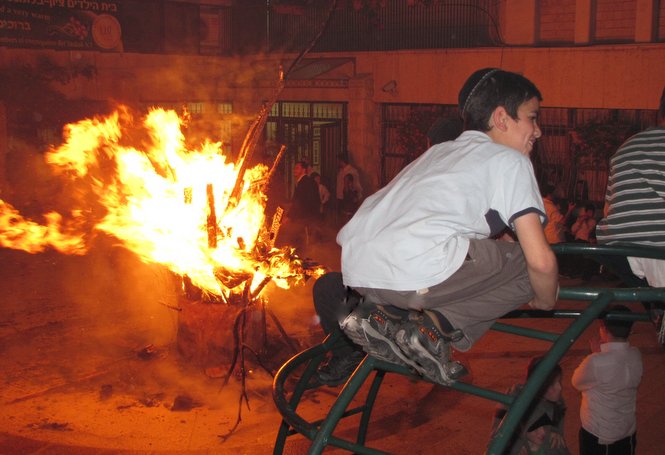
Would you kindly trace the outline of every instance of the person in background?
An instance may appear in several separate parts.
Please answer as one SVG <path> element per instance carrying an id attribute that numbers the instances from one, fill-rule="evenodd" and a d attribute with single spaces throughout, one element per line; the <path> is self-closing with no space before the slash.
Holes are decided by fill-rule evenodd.
<path id="1" fill-rule="evenodd" d="M 434 145 L 444 142 L 454 140 L 463 132 L 463 126 L 461 118 L 456 117 L 454 118 L 440 118 L 436 120 L 427 132 L 427 149 Z"/>
<path id="2" fill-rule="evenodd" d="M 532 423 L 528 423 L 528 425 L 525 429 L 525 440 L 519 452 L 516 453 L 519 455 L 553 455 L 560 452 L 547 447 L 547 427 L 552 425 L 552 421 L 547 416 L 543 414 Z"/>
<path id="3" fill-rule="evenodd" d="M 566 406 L 562 396 L 562 370 L 559 364 L 550 373 L 523 419 L 527 423 L 523 427 L 523 431 L 519 433 L 508 447 L 506 454 L 517 455 L 524 453 L 539 453 L 550 455 L 570 455 L 564 436 L 564 419 L 566 411 Z M 496 410 L 492 426 L 492 436 L 494 436 L 502 420 L 508 411 L 504 405 L 499 405 Z M 543 356 L 536 356 L 529 361 L 525 377 L 525 383 L 531 378 L 536 368 L 543 360 Z M 515 396 L 520 393 L 525 384 L 516 384 L 509 389 L 507 393 Z M 539 452 L 533 451 L 535 439 L 539 441 L 538 448 L 543 451 Z M 536 434 L 528 434 L 537 428 L 541 430 Z M 539 425 L 533 424 L 540 419 Z M 530 451 L 524 452 L 527 447 Z"/>
<path id="4" fill-rule="evenodd" d="M 351 219 L 360 204 L 360 197 L 352 174 L 345 174 L 344 179 L 343 198 L 341 204 L 342 219 L 344 223 Z"/>
<path id="5" fill-rule="evenodd" d="M 330 193 L 328 189 L 321 181 L 321 175 L 317 172 L 311 172 L 310 177 L 317 183 L 320 201 L 319 210 L 319 215 L 317 221 L 313 226 L 311 236 L 317 241 L 325 241 L 328 236 L 326 233 L 328 229 L 326 228 L 325 221 L 327 214 L 327 210 L 330 197 Z"/>
<path id="6" fill-rule="evenodd" d="M 555 186 L 548 184 L 544 184 L 541 190 L 541 193 L 547 217 L 547 223 L 544 229 L 546 238 L 549 244 L 561 243 L 566 241 L 565 231 L 566 229 L 566 221 L 570 215 L 574 207 L 569 207 L 564 216 L 560 210 L 554 199 Z"/>
<path id="7" fill-rule="evenodd" d="M 281 243 L 294 247 L 299 254 L 304 254 L 312 230 L 315 229 L 320 218 L 319 213 L 320 201 L 319 190 L 317 184 L 307 173 L 307 163 L 304 161 L 299 161 L 294 164 L 293 175 L 296 183 L 289 207 L 285 214 L 280 231 Z"/>
<path id="8" fill-rule="evenodd" d="M 596 227 L 596 236 L 599 244 L 616 244 L 625 243 L 645 245 L 660 249 L 665 249 L 665 87 L 660 98 L 658 113 L 658 124 L 634 135 L 621 145 L 610 161 L 610 170 L 603 217 Z M 665 261 L 654 259 L 627 257 L 629 269 L 624 262 L 606 265 L 611 269 L 629 285 L 633 287 L 631 273 L 647 282 L 649 286 L 665 287 Z"/>
<path id="9" fill-rule="evenodd" d="M 590 342 L 591 354 L 586 357 L 574 372 L 572 379 L 572 386 L 583 394 L 580 410 L 581 427 L 579 433 L 579 447 L 580 455 L 634 455 L 637 441 L 636 434 L 636 412 L 637 390 L 642 378 L 643 368 L 641 354 L 637 348 L 630 345 L 628 341 L 633 322 L 629 320 L 611 319 L 607 318 L 599 320 L 599 338 L 593 338 Z M 627 314 L 632 311 L 624 305 L 609 306 L 610 311 Z"/>
<path id="10" fill-rule="evenodd" d="M 320 200 L 320 207 L 319 211 L 322 219 L 325 218 L 325 210 L 330 199 L 330 193 L 327 187 L 321 182 L 321 178 L 320 174 L 316 172 L 312 172 L 310 175 L 318 185 L 319 194 Z"/>
<path id="11" fill-rule="evenodd" d="M 362 201 L 363 195 L 363 191 L 358 170 L 352 166 L 345 155 L 341 154 L 338 157 L 338 170 L 336 182 L 336 198 L 338 211 L 341 215 L 343 205 L 345 184 L 345 179 L 347 175 L 352 175 L 353 187 L 359 201 Z"/>
<path id="12" fill-rule="evenodd" d="M 573 242 L 581 243 L 596 244 L 596 239 L 595 230 L 596 226 L 595 211 L 595 205 L 588 203 L 580 206 L 576 220 L 571 226 L 570 231 L 573 238 Z M 568 256 L 568 260 L 571 260 L 569 269 L 572 276 L 580 277 L 586 281 L 590 280 L 593 276 L 599 274 L 600 270 L 600 264 L 593 259 L 586 257 L 574 257 Z"/>
<path id="13" fill-rule="evenodd" d="M 570 228 L 575 241 L 579 241 L 587 243 L 595 243 L 596 239 L 595 234 L 596 223 L 595 214 L 595 206 L 589 202 L 581 209 L 575 221 Z"/>

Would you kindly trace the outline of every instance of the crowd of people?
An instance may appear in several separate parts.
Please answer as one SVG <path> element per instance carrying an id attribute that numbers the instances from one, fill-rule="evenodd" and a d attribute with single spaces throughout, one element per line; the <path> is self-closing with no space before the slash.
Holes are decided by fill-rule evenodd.
<path id="1" fill-rule="evenodd" d="M 283 216 L 279 236 L 279 244 L 292 246 L 300 256 L 306 256 L 308 252 L 307 248 L 310 243 L 326 241 L 331 234 L 330 226 L 337 227 L 346 223 L 353 215 L 360 205 L 363 199 L 363 189 L 359 172 L 350 162 L 346 153 L 338 156 L 338 172 L 336 178 L 336 185 L 333 190 L 335 197 L 331 199 L 331 191 L 323 181 L 321 176 L 307 160 L 300 160 L 295 162 L 292 172 L 294 183 L 292 194 Z"/>
<path id="2" fill-rule="evenodd" d="M 554 197 L 554 187 L 538 185 L 529 156 L 541 133 L 537 120 L 542 94 L 525 76 L 495 68 L 486 68 L 472 73 L 459 92 L 460 124 L 434 125 L 429 136 L 431 148 L 401 171 L 386 187 L 363 199 L 357 171 L 342 159 L 335 193 L 345 221 L 336 238 L 341 248 L 341 272 L 333 271 L 319 278 L 313 288 L 314 306 L 325 334 L 342 328 L 344 342 L 317 371 L 317 381 L 328 386 L 343 384 L 366 354 L 407 367 L 434 383 L 451 384 L 468 374 L 464 365 L 454 359 L 454 352 L 470 350 L 498 318 L 523 305 L 546 310 L 554 308 L 558 295 L 560 273 L 576 273 L 586 278 L 595 272 L 588 263 L 577 261 L 576 268 L 557 259 L 549 245 L 562 242 L 633 243 L 665 248 L 665 91 L 659 103 L 659 125 L 629 139 L 613 156 L 604 212 L 598 219 L 595 206 L 586 200 L 564 205 Z M 634 454 L 636 443 L 636 397 L 642 374 L 641 353 L 628 342 L 632 321 L 610 318 L 600 320 L 599 338 L 591 344 L 591 352 L 573 373 L 572 386 L 582 394 L 579 446 L 581 454 Z M 515 454 L 570 454 L 563 433 L 562 371 L 557 367 L 525 417 L 510 449 Z M 627 258 L 623 269 L 652 286 L 665 285 L 665 261 Z M 497 409 L 495 428 L 506 411 Z M 534 359 L 527 373 L 527 378 L 541 359 Z M 628 312 L 628 307 L 612 307 L 611 311 Z M 446 131 L 448 137 L 438 137 L 436 131 Z M 522 385 L 516 385 L 510 392 L 515 394 Z"/>

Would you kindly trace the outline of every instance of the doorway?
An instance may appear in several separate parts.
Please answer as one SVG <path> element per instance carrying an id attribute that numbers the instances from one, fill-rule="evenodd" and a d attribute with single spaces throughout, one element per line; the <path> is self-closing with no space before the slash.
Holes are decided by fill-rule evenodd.
<path id="1" fill-rule="evenodd" d="M 337 168 L 337 156 L 346 152 L 347 136 L 347 103 L 287 101 L 279 101 L 273 106 L 265 128 L 266 143 L 275 145 L 274 150 L 285 144 L 287 148 L 278 168 L 278 175 L 274 178 L 281 180 L 281 194 L 272 194 L 285 202 L 289 200 L 295 185 L 293 174 L 293 166 L 298 161 L 307 161 L 321 176 L 321 181 L 334 196 Z"/>

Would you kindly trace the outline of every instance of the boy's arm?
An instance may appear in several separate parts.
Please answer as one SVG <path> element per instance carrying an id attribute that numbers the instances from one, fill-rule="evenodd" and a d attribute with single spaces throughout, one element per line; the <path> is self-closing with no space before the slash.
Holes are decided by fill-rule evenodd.
<path id="1" fill-rule="evenodd" d="M 514 220 L 515 230 L 526 260 L 528 274 L 535 296 L 529 304 L 532 308 L 546 310 L 552 309 L 556 302 L 558 291 L 558 267 L 556 258 L 547 241 L 540 220 L 538 213 L 532 212 L 519 217 Z"/>
<path id="2" fill-rule="evenodd" d="M 577 234 L 581 227 L 581 220 L 579 217 L 573 224 L 571 227 L 571 231 L 573 234 Z"/>
<path id="3" fill-rule="evenodd" d="M 580 364 L 576 369 L 573 374 L 571 381 L 573 387 L 579 391 L 589 390 L 596 382 L 593 365 L 591 363 L 591 356 L 587 356 Z"/>

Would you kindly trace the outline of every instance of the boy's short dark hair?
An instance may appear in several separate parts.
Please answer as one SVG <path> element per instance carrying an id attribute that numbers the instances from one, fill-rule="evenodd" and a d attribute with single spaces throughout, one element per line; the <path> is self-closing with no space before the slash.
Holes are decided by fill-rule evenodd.
<path id="1" fill-rule="evenodd" d="M 458 98 L 460 114 L 464 122 L 465 131 L 471 129 L 485 132 L 490 130 L 489 122 L 492 113 L 498 106 L 503 106 L 513 119 L 519 118 L 517 112 L 520 105 L 535 97 L 542 102 L 542 96 L 539 90 L 530 80 L 519 74 L 495 68 L 484 68 L 473 73 L 467 80 L 460 91 Z"/>
<path id="2" fill-rule="evenodd" d="M 623 320 L 611 318 L 605 318 L 601 320 L 601 322 L 612 336 L 616 338 L 627 339 L 629 336 L 632 328 L 633 322 L 632 320 Z M 631 309 L 624 305 L 612 305 L 608 307 L 607 312 L 624 313 L 632 313 Z"/>
<path id="3" fill-rule="evenodd" d="M 526 379 L 527 380 L 531 377 L 537 366 L 541 363 L 545 356 L 533 356 L 530 360 L 527 366 Z M 560 365 L 556 364 L 550 373 L 547 379 L 544 383 L 544 385 L 549 386 L 557 377 L 562 375 L 562 369 Z"/>

